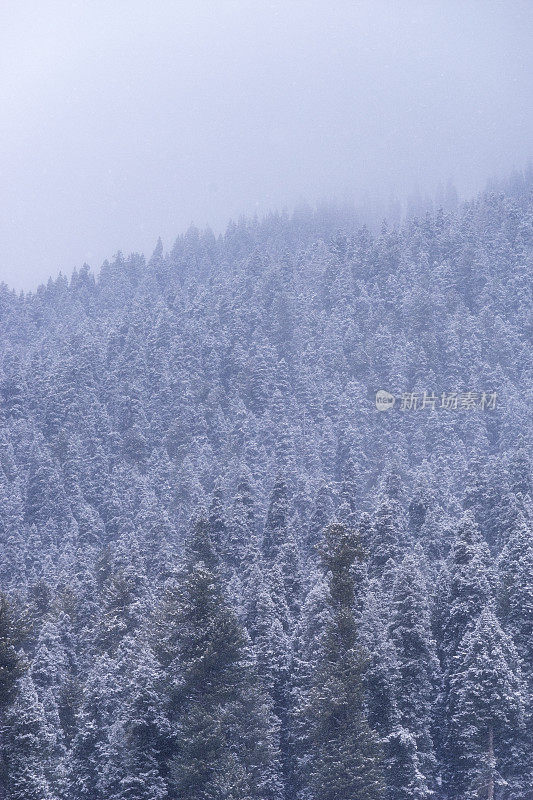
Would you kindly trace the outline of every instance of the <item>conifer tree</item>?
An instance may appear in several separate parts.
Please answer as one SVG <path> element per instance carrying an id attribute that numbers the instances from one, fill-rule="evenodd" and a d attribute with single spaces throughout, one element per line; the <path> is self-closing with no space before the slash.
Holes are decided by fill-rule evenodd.
<path id="1" fill-rule="evenodd" d="M 162 800 L 168 796 L 166 784 L 162 774 L 165 770 L 163 757 L 170 743 L 170 732 L 168 720 L 165 714 L 166 699 L 163 691 L 161 671 L 144 636 L 139 637 L 137 641 L 128 636 L 122 643 L 118 652 L 114 672 L 115 679 L 120 682 L 120 702 L 100 752 L 102 770 L 98 783 L 101 794 L 110 800 Z"/>
<path id="2" fill-rule="evenodd" d="M 11 704 L 17 694 L 17 683 L 24 671 L 24 662 L 20 650 L 24 636 L 27 631 L 24 620 L 17 619 L 11 605 L 5 595 L 0 594 L 0 715 Z"/>
<path id="3" fill-rule="evenodd" d="M 390 635 L 395 648 L 398 668 L 397 702 L 400 723 L 413 737 L 417 752 L 419 769 L 429 787 L 434 785 L 436 777 L 436 760 L 433 746 L 432 729 L 434 722 L 434 712 L 440 680 L 440 669 L 430 625 L 429 607 L 426 587 L 419 568 L 422 553 L 419 548 L 414 554 L 406 556 L 400 566 L 394 583 L 391 604 Z M 427 797 L 431 796 L 428 788 Z"/>
<path id="4" fill-rule="evenodd" d="M 224 503 L 224 494 L 221 480 L 217 478 L 209 508 L 208 522 L 210 539 L 219 558 L 224 558 L 228 550 L 228 529 L 225 512 Z"/>
<path id="5" fill-rule="evenodd" d="M 17 696 L 20 680 L 25 670 L 25 665 L 20 649 L 25 632 L 24 625 L 16 619 L 10 604 L 4 595 L 0 593 L 0 796 L 5 795 L 8 776 L 6 764 L 6 752 L 13 748 L 13 739 L 11 734 L 7 742 L 6 735 L 6 715 L 12 711 L 12 704 Z"/>
<path id="6" fill-rule="evenodd" d="M 313 679 L 318 667 L 319 661 L 323 654 L 325 632 L 331 612 L 328 602 L 328 587 L 325 577 L 316 569 L 310 576 L 311 586 L 304 601 L 300 620 L 297 625 L 294 638 L 290 679 L 289 759 L 291 768 L 289 781 L 286 781 L 286 793 L 290 796 L 292 790 L 295 797 L 303 797 L 305 788 L 308 782 L 308 768 L 312 758 L 308 743 L 308 726 L 307 707 Z"/>
<path id="7" fill-rule="evenodd" d="M 367 800 L 382 798 L 384 789 L 380 750 L 377 737 L 368 724 L 363 682 L 367 659 L 359 641 L 353 608 L 355 589 L 351 570 L 356 560 L 361 557 L 360 547 L 355 534 L 336 522 L 326 528 L 321 555 L 322 568 L 328 580 L 328 602 L 331 612 L 331 618 L 325 633 L 324 650 L 318 663 L 308 701 L 307 711 L 309 728 L 308 740 L 309 764 L 309 794 L 316 800 L 350 800 L 355 797 Z"/>
<path id="8" fill-rule="evenodd" d="M 319 489 L 316 496 L 312 513 L 309 522 L 306 538 L 306 547 L 309 554 L 313 557 L 316 555 L 316 546 L 320 543 L 322 532 L 326 526 L 334 518 L 334 506 L 331 487 L 324 483 Z"/>
<path id="9" fill-rule="evenodd" d="M 46 724 L 44 710 L 37 696 L 31 676 L 25 675 L 20 682 L 20 687 L 15 701 L 5 716 L 5 726 L 9 734 L 5 738 L 3 747 L 5 764 L 7 789 L 10 800 L 59 800 L 49 783 L 46 773 L 46 768 L 50 761 L 50 755 L 54 744 Z"/>
<path id="10" fill-rule="evenodd" d="M 529 676 L 531 688 L 533 691 L 533 535 L 530 524 L 520 515 L 498 560 L 498 576 L 497 605 L 499 617 L 505 630 L 512 638 L 522 662 L 525 674 Z"/>
<path id="11" fill-rule="evenodd" d="M 255 668 L 249 643 L 223 593 L 215 557 L 209 538 L 207 526 L 199 524 L 192 538 L 179 607 L 175 616 L 176 630 L 176 656 L 169 667 L 177 675 L 173 681 L 173 717 L 176 727 L 176 753 L 170 763 L 170 790 L 183 798 L 218 798 L 230 772 L 239 778 L 235 788 L 236 796 L 277 800 L 281 795 L 281 786 L 276 724 L 266 695 L 256 681 Z"/>
<path id="12" fill-rule="evenodd" d="M 370 534 L 369 551 L 369 572 L 372 577 L 381 577 L 386 573 L 390 573 L 400 561 L 403 545 L 403 519 L 397 503 L 389 497 L 382 500 L 374 516 L 373 523 Z"/>
<path id="13" fill-rule="evenodd" d="M 263 554 L 266 562 L 270 563 L 276 559 L 282 546 L 287 541 L 287 531 L 289 523 L 289 501 L 287 484 L 282 477 L 278 477 L 275 483 L 271 493 L 268 511 L 263 534 Z"/>
<path id="14" fill-rule="evenodd" d="M 486 543 L 481 536 L 479 529 L 470 512 L 465 512 L 458 524 L 453 544 L 445 565 L 446 578 L 441 587 L 441 592 L 437 602 L 437 611 L 441 616 L 436 617 L 436 627 L 440 653 L 444 671 L 448 668 L 460 642 L 466 631 L 475 625 L 480 613 L 491 599 L 494 583 L 491 557 Z"/>
<path id="15" fill-rule="evenodd" d="M 70 754 L 69 786 L 71 795 L 78 800 L 106 800 L 101 790 L 101 783 L 105 762 L 102 757 L 106 749 L 112 725 L 116 721 L 119 702 L 116 691 L 121 691 L 113 675 L 114 665 L 113 660 L 105 653 L 96 659 L 84 682 L 82 702 L 77 717 L 77 731 L 72 743 Z"/>
<path id="16" fill-rule="evenodd" d="M 446 710 L 455 655 L 465 633 L 474 627 L 482 610 L 492 601 L 493 582 L 490 554 L 470 511 L 465 512 L 457 526 L 452 546 L 442 570 L 434 608 L 434 627 L 438 648 L 443 678 L 442 689 L 436 726 L 435 742 L 440 753 L 443 766 L 453 770 L 453 753 L 447 753 L 446 741 L 451 742 L 451 737 L 447 734 L 450 720 Z"/>
<path id="17" fill-rule="evenodd" d="M 398 726 L 384 739 L 383 746 L 385 757 L 387 790 L 386 795 L 391 800 L 426 800 L 433 795 L 426 778 L 420 768 L 420 762 L 415 737 L 404 727 Z"/>
<path id="18" fill-rule="evenodd" d="M 249 470 L 242 468 L 233 500 L 230 517 L 228 523 L 228 534 L 226 560 L 229 567 L 239 571 L 243 575 L 252 569 L 259 551 L 256 528 L 255 507 L 251 476 Z"/>
<path id="19" fill-rule="evenodd" d="M 385 601 L 377 579 L 370 583 L 365 600 L 365 605 L 361 620 L 361 640 L 368 653 L 369 661 L 364 676 L 364 684 L 367 696 L 368 717 L 370 725 L 378 734 L 382 740 L 386 739 L 399 724 L 399 713 L 397 704 L 399 679 L 398 668 L 398 655 L 390 637 L 389 625 L 390 609 Z"/>
<path id="20" fill-rule="evenodd" d="M 143 573 L 131 564 L 124 569 L 119 569 L 111 575 L 104 593 L 102 614 L 97 632 L 97 643 L 100 650 L 113 654 L 124 636 L 132 633 L 142 625 L 143 611 L 143 592 L 145 577 Z"/>
<path id="21" fill-rule="evenodd" d="M 516 651 L 510 639 L 502 630 L 492 610 L 487 607 L 482 611 L 475 626 L 465 633 L 454 659 L 447 710 L 449 722 L 448 749 L 449 759 L 447 763 L 446 786 L 449 792 L 468 799 L 481 798 L 492 800 L 504 791 L 504 796 L 518 800 L 532 787 L 527 782 L 527 775 L 519 775 L 527 762 L 524 749 L 524 694 Z"/>

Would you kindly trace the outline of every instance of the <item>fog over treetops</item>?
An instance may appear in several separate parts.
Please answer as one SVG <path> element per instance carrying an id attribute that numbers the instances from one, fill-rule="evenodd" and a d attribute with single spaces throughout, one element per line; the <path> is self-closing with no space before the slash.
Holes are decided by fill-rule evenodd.
<path id="1" fill-rule="evenodd" d="M 507 176 L 513 168 L 523 168 L 531 157 L 533 53 L 530 45 L 533 11 L 531 2 L 365 2 L 309 0 L 289 3 L 240 0 L 185 2 L 134 0 L 110 3 L 25 0 L 2 6 L 0 30 L 0 97 L 2 104 L 0 159 L 2 190 L 0 222 L 0 279 L 17 288 L 32 288 L 60 270 L 67 275 L 86 261 L 95 270 L 118 250 L 151 252 L 159 235 L 167 247 L 192 223 L 222 231 L 230 219 L 327 200 L 377 206 L 385 214 L 392 200 L 419 192 L 434 197 L 439 185 L 453 181 L 461 197 L 472 197 L 492 175 Z"/>

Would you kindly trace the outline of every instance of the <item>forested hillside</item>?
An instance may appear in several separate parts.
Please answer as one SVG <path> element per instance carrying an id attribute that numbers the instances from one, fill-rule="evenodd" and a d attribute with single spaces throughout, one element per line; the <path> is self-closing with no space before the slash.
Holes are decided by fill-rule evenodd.
<path id="1" fill-rule="evenodd" d="M 370 233 L 349 213 L 304 211 L 231 225 L 223 237 L 191 229 L 165 254 L 160 242 L 151 258 L 118 255 L 95 277 L 86 267 L 23 296 L 0 287 L 0 696 L 1 744 L 0 797 L 12 800 L 438 800 L 525 800 L 533 795 L 533 552 L 530 479 L 531 293 L 533 198 L 529 180 L 449 210 L 440 210 Z M 375 406 L 378 389 L 396 396 L 394 407 L 382 412 Z"/>

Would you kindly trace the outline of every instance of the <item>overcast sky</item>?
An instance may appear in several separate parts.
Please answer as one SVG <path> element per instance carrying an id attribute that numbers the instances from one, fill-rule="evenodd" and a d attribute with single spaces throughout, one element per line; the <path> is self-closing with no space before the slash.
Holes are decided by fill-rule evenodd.
<path id="1" fill-rule="evenodd" d="M 17 289 L 33 287 L 61 270 L 67 274 L 86 261 L 95 269 L 117 250 L 151 252 L 160 234 L 166 249 L 191 222 L 221 230 L 230 218 L 334 198 L 402 196 L 418 189 L 433 192 L 439 182 L 452 178 L 463 197 L 481 189 L 489 177 L 524 167 L 533 156 L 533 1 L 525 1 L 319 0 L 90 0 L 86 1 L 2 0 L 0 7 L 0 279 Z"/>

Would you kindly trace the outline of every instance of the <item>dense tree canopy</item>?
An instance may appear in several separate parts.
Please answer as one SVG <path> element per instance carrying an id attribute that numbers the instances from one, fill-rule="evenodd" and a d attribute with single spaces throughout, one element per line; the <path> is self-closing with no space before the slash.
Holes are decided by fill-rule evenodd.
<path id="1" fill-rule="evenodd" d="M 531 373 L 530 323 L 533 210 L 531 175 L 454 209 L 438 209 L 397 226 L 359 227 L 355 219 L 331 209 L 239 221 L 220 236 L 191 229 L 166 254 L 159 242 L 151 259 L 118 253 L 95 277 L 87 266 L 22 296 L 0 286 L 0 794 L 8 800 L 325 800 L 428 800 L 526 800 L 532 785 L 532 546 L 527 391 Z M 380 388 L 396 397 L 392 408 L 380 413 L 373 399 Z"/>

